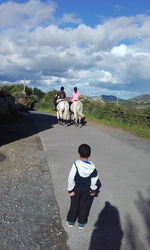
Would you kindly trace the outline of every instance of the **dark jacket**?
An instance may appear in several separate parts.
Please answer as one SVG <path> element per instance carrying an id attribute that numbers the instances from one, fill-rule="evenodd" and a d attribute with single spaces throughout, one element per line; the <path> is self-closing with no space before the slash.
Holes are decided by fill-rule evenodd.
<path id="1" fill-rule="evenodd" d="M 63 91 L 59 91 L 56 95 L 56 99 L 65 99 L 66 97 L 66 93 Z"/>

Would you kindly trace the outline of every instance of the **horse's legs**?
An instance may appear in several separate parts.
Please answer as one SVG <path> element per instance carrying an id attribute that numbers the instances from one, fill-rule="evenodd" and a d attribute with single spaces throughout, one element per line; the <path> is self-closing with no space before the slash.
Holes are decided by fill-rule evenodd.
<path id="1" fill-rule="evenodd" d="M 64 124 L 67 125 L 69 121 L 69 113 L 68 112 L 64 112 L 63 118 L 64 120 Z"/>
<path id="2" fill-rule="evenodd" d="M 57 111 L 57 119 L 59 124 L 62 124 L 62 112 L 61 111 Z"/>
<path id="3" fill-rule="evenodd" d="M 81 128 L 83 125 L 83 119 L 80 115 L 79 117 L 79 127 Z"/>
<path id="4" fill-rule="evenodd" d="M 70 121 L 72 125 L 74 122 L 74 113 L 71 113 L 70 117 Z"/>
<path id="5" fill-rule="evenodd" d="M 60 122 L 60 118 L 59 111 L 57 111 L 57 120 L 59 124 Z"/>
<path id="6" fill-rule="evenodd" d="M 61 118 L 62 120 L 62 125 L 64 125 L 66 120 L 66 116 L 63 110 Z"/>
<path id="7" fill-rule="evenodd" d="M 74 118 L 76 126 L 78 126 L 78 117 L 76 112 L 74 112 Z"/>
<path id="8" fill-rule="evenodd" d="M 63 124 L 63 113 L 64 112 L 60 111 L 60 123 Z"/>
<path id="9" fill-rule="evenodd" d="M 81 116 L 79 116 L 79 125 L 81 125 Z"/>

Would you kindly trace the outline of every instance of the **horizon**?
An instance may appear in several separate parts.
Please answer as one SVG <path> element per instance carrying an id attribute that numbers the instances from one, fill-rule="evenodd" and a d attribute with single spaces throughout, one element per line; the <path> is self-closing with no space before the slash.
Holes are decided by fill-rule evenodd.
<path id="1" fill-rule="evenodd" d="M 122 99 L 129 99 L 146 93 L 150 93 L 150 53 L 149 49 L 150 39 L 150 6 L 148 2 L 142 2 L 139 0 L 122 2 L 122 0 L 100 0 L 84 0 L 80 1 L 56 0 L 0 0 L 0 36 L 1 40 L 0 57 L 0 85 L 21 83 L 25 82 L 26 86 L 39 88 L 43 91 L 48 91 L 54 89 L 59 90 L 61 86 L 64 86 L 70 96 L 75 85 L 77 86 L 80 93 L 87 96 L 102 95 L 112 95 Z"/>

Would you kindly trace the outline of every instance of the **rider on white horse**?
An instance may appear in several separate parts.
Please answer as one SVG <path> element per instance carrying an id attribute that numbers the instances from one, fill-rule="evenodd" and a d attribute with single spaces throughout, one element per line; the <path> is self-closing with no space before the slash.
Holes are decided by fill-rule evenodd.
<path id="1" fill-rule="evenodd" d="M 64 87 L 61 87 L 59 92 L 55 95 L 55 102 L 54 100 L 55 107 L 55 111 L 57 106 L 57 105 L 60 101 L 65 100 L 66 96 L 66 94 L 64 90 Z"/>
<path id="2" fill-rule="evenodd" d="M 61 87 L 59 92 L 56 94 L 55 99 L 55 109 L 57 112 L 57 119 L 60 124 L 64 124 L 68 122 L 69 118 L 69 103 L 64 99 L 66 98 L 66 94 L 64 90 L 64 87 Z"/>
<path id="3" fill-rule="evenodd" d="M 71 97 L 71 103 L 75 102 L 73 101 L 78 101 L 80 96 L 80 94 L 77 90 L 77 87 L 74 87 L 74 90 Z"/>
<path id="4" fill-rule="evenodd" d="M 83 110 L 83 105 L 81 101 L 79 100 L 80 94 L 77 90 L 77 87 L 74 87 L 74 92 L 72 93 L 70 105 L 70 109 L 72 113 L 71 118 L 73 121 L 74 119 L 75 124 L 78 125 L 80 124 L 81 126 L 81 121 L 84 117 Z"/>

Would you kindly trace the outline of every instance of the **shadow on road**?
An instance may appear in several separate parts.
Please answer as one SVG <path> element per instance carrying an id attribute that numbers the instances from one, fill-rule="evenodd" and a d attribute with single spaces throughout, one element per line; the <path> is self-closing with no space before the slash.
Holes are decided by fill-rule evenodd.
<path id="1" fill-rule="evenodd" d="M 141 235 L 140 227 L 137 224 L 133 218 L 129 215 L 126 216 L 126 226 L 125 235 L 127 242 L 128 246 L 128 250 L 144 250 L 149 249 L 150 241 L 150 198 L 145 198 L 141 192 L 138 192 L 138 198 L 135 202 L 137 208 L 143 220 L 145 227 L 145 232 L 146 234 L 144 238 Z M 150 193 L 150 188 L 148 191 L 149 195 Z"/>
<path id="2" fill-rule="evenodd" d="M 128 250 L 146 250 L 146 249 L 144 245 L 139 236 L 140 236 L 139 234 L 139 230 L 137 229 L 139 229 L 135 223 L 133 221 L 129 215 L 127 215 L 126 218 L 126 225 L 125 236 L 127 244 Z"/>
<path id="3" fill-rule="evenodd" d="M 138 191 L 138 200 L 136 201 L 136 205 L 140 213 L 143 218 L 146 229 L 147 236 L 147 240 L 148 240 L 150 246 L 150 189 L 149 187 L 148 194 L 149 194 L 148 198 L 145 198 L 140 191 L 139 193 Z"/>
<path id="4" fill-rule="evenodd" d="M 29 112 L 31 113 L 24 113 L 18 121 L 14 121 L 10 123 L 2 124 L 0 124 L 0 146 L 7 144 L 14 141 L 18 140 L 22 138 L 25 138 L 32 135 L 47 129 L 53 128 L 53 125 L 58 122 L 57 121 L 56 117 L 51 115 L 34 112 Z"/>
<path id="5" fill-rule="evenodd" d="M 121 248 L 121 244 L 123 236 L 123 232 L 121 228 L 119 212 L 117 208 L 114 206 L 113 206 L 108 202 L 106 202 L 104 207 L 100 214 L 99 215 L 97 222 L 95 223 L 95 227 L 96 227 L 92 234 L 91 239 L 90 247 L 89 250 L 120 250 Z"/>

